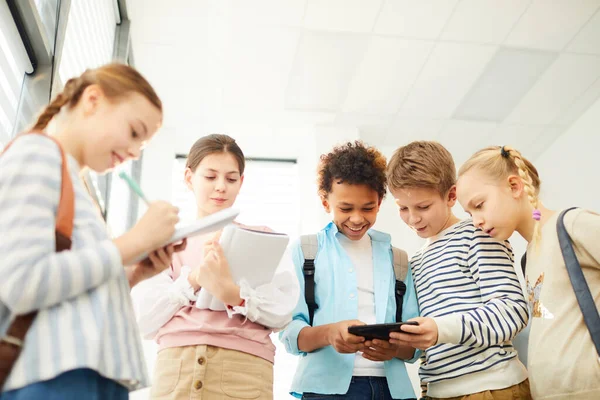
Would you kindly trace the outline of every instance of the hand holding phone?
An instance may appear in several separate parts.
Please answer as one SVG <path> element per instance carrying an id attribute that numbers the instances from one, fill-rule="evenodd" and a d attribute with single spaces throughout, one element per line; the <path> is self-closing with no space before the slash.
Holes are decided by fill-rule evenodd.
<path id="1" fill-rule="evenodd" d="M 405 325 L 409 325 L 418 326 L 418 323 L 415 321 L 407 321 L 409 322 L 404 322 L 380 324 L 353 326 L 348 327 L 348 332 L 354 335 L 358 336 L 363 337 L 367 340 L 371 340 L 376 339 L 388 341 L 390 340 L 390 334 L 393 332 L 401 332 L 401 326 Z"/>
<path id="2" fill-rule="evenodd" d="M 390 333 L 390 342 L 394 344 L 413 347 L 418 349 L 425 350 L 437 344 L 438 340 L 438 328 L 434 319 L 427 317 L 417 317 L 410 322 L 417 322 L 419 326 L 404 326 L 401 332 L 394 332 Z"/>
<path id="3" fill-rule="evenodd" d="M 347 354 L 355 353 L 364 349 L 365 337 L 357 336 L 350 332 L 350 329 L 361 326 L 365 326 L 365 324 L 358 320 L 347 320 L 346 321 L 342 321 L 330 325 L 328 337 L 328 341 L 330 344 L 338 353 Z"/>

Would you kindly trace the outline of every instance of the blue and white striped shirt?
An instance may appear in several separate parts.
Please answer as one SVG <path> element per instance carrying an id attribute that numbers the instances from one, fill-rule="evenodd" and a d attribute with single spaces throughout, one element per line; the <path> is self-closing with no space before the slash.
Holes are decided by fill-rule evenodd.
<path id="1" fill-rule="evenodd" d="M 131 302 L 129 285 L 122 266 L 120 253 L 108 235 L 106 227 L 79 177 L 80 167 L 73 157 L 68 157 L 69 169 L 75 193 L 75 217 L 71 251 L 55 253 L 54 229 L 61 188 L 61 156 L 54 141 L 40 135 L 26 135 L 17 140 L 7 152 L 0 157 L 0 231 L 3 235 L 0 245 L 0 335 L 4 335 L 15 315 L 39 310 L 38 316 L 26 337 L 23 351 L 4 387 L 6 391 L 53 378 L 66 371 L 78 368 L 89 368 L 132 389 L 147 386 L 148 382 L 140 339 Z"/>
<path id="2" fill-rule="evenodd" d="M 425 354 L 426 360 L 419 372 L 422 381 L 428 383 L 428 395 L 434 397 L 454 397 L 489 390 L 505 388 L 521 382 L 528 377 L 525 368 L 519 361 L 511 342 L 512 338 L 527 325 L 528 317 L 527 304 L 513 265 L 513 254 L 509 243 L 496 241 L 480 230 L 475 228 L 471 220 L 465 220 L 454 225 L 431 240 L 427 246 L 415 254 L 411 261 L 414 282 L 422 316 L 434 318 L 438 326 L 438 344 L 428 349 Z"/>

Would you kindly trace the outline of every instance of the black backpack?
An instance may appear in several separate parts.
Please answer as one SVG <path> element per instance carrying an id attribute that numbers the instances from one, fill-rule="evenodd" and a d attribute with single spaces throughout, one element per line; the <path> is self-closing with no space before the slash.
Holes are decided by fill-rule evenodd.
<path id="1" fill-rule="evenodd" d="M 315 265 L 314 261 L 318 250 L 318 243 L 316 233 L 311 235 L 305 235 L 301 236 L 301 246 L 304 257 L 303 272 L 305 283 L 305 300 L 308 308 L 310 325 L 313 326 L 314 314 L 319 307 L 315 299 Z M 402 317 L 403 297 L 406 291 L 406 286 L 404 282 L 408 271 L 408 257 L 405 251 L 392 246 L 394 270 L 396 281 L 395 285 L 396 313 L 396 321 L 401 323 Z"/>

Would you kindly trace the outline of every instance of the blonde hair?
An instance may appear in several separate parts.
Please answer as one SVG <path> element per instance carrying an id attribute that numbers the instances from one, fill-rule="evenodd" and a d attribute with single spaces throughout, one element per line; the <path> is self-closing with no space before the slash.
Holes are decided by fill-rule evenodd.
<path id="1" fill-rule="evenodd" d="M 454 161 L 449 151 L 438 142 L 430 141 L 414 141 L 397 149 L 390 160 L 387 169 L 388 185 L 391 190 L 407 188 L 427 188 L 434 189 L 439 192 L 440 196 L 444 196 L 456 182 L 456 169 Z"/>
<path id="2" fill-rule="evenodd" d="M 132 92 L 138 93 L 142 95 L 152 103 L 158 110 L 162 112 L 162 103 L 153 88 L 143 76 L 133 68 L 124 64 L 113 63 L 94 69 L 88 69 L 79 77 L 69 79 L 64 86 L 63 91 L 56 96 L 41 113 L 32 128 L 32 130 L 40 131 L 45 129 L 54 116 L 60 112 L 63 106 L 71 108 L 77 105 L 85 89 L 89 86 L 95 84 L 101 88 L 105 96 L 110 99 L 114 99 L 121 98 Z"/>
<path id="3" fill-rule="evenodd" d="M 511 175 L 518 175 L 521 179 L 524 185 L 524 189 L 530 203 L 535 211 L 539 206 L 539 196 L 541 181 L 537 170 L 533 164 L 528 160 L 517 150 L 509 146 L 491 146 L 478 151 L 474 154 L 463 164 L 459 170 L 458 175 L 460 177 L 470 170 L 475 169 L 482 171 L 492 178 L 500 181 L 505 179 Z M 536 219 L 534 226 L 534 230 L 532 242 L 535 242 L 541 238 L 540 223 Z"/>

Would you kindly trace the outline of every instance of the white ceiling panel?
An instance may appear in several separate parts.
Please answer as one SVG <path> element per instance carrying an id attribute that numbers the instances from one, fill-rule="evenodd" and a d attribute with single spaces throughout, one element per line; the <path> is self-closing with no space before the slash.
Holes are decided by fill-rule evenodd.
<path id="1" fill-rule="evenodd" d="M 577 35 L 569 45 L 567 50 L 571 52 L 587 53 L 592 54 L 600 54 L 600 9 Z"/>
<path id="2" fill-rule="evenodd" d="M 264 153 L 274 157 L 302 144 L 294 135 L 313 135 L 317 126 L 340 127 L 376 145 L 391 148 L 419 139 L 440 140 L 448 145 L 460 162 L 484 144 L 511 144 L 530 155 L 534 147 L 540 153 L 565 127 L 573 124 L 600 96 L 600 0 L 225 0 L 217 1 L 175 0 L 127 0 L 132 24 L 132 40 L 136 66 L 151 81 L 164 103 L 164 128 L 186 147 L 200 135 L 220 131 L 233 133 Z M 277 140 L 262 139 L 276 135 Z M 260 143 L 251 139 L 261 137 Z"/>
<path id="3" fill-rule="evenodd" d="M 380 9 L 380 4 L 382 0 L 308 0 L 304 24 L 304 28 L 315 30 L 337 31 L 360 32 L 371 32 Z"/>
<path id="4" fill-rule="evenodd" d="M 211 20 L 217 15 L 215 4 L 190 0 L 165 1 L 161 0 L 136 0 L 127 2 L 131 20 L 132 38 L 135 43 L 147 43 L 174 44 L 186 37 L 193 37 L 201 41 L 207 39 L 207 32 L 206 28 Z"/>
<path id="5" fill-rule="evenodd" d="M 437 39 L 456 6 L 457 0 L 385 0 L 385 1 L 375 26 L 374 32 L 378 34 L 387 34 L 412 38 Z"/>
<path id="6" fill-rule="evenodd" d="M 457 6 L 452 15 L 441 36 L 441 40 L 450 40 L 481 43 L 496 44 L 502 43 L 518 20 L 530 3 L 530 0 L 462 0 Z"/>
<path id="7" fill-rule="evenodd" d="M 506 40 L 505 44 L 511 46 L 533 48 L 558 51 L 563 49 L 579 31 L 600 6 L 600 0 L 534 0 Z"/>
<path id="8" fill-rule="evenodd" d="M 368 37 L 348 34 L 333 34 L 305 32 L 301 39 L 290 76 L 287 88 L 285 102 L 287 109 L 305 109 L 326 111 L 333 110 L 338 110 L 347 92 L 350 81 L 360 61 L 364 56 L 368 43 Z"/>
<path id="9" fill-rule="evenodd" d="M 433 42 L 410 40 L 388 37 L 375 36 L 371 40 L 364 59 L 360 65 L 353 79 L 343 108 L 344 112 L 352 112 L 376 114 L 395 114 L 406 96 L 424 64 L 433 46 Z"/>
<path id="10" fill-rule="evenodd" d="M 413 117 L 429 117 L 437 119 L 446 119 L 451 117 L 463 98 L 480 75 L 498 48 L 493 46 L 451 43 L 438 43 L 432 53 L 400 111 L 400 116 Z"/>
<path id="11" fill-rule="evenodd" d="M 300 31 L 294 28 L 265 26 L 259 26 L 251 28 L 243 26 L 239 29 L 235 29 L 227 47 L 223 49 L 226 54 L 223 69 L 228 79 L 223 80 L 224 86 L 224 106 L 229 107 L 246 107 L 252 109 L 274 109 L 283 108 L 285 92 L 289 75 L 300 36 Z"/>
<path id="12" fill-rule="evenodd" d="M 388 130 L 385 138 L 384 145 L 398 147 L 409 143 L 415 140 L 437 140 L 440 132 L 447 123 L 445 120 L 423 119 L 409 119 L 397 117 L 393 122 Z"/>
<path id="13" fill-rule="evenodd" d="M 533 86 L 539 78 L 554 61 L 557 57 L 558 53 L 535 50 L 516 49 L 503 47 L 499 49 L 487 66 L 482 74 L 456 111 L 454 115 L 457 119 L 464 119 L 499 122 L 503 121 L 517 105 L 522 98 Z"/>
<path id="14" fill-rule="evenodd" d="M 306 0 L 254 0 L 250 1 L 246 0 L 220 0 L 214 3 L 220 3 L 225 7 L 230 17 L 236 22 L 256 24 L 281 25 L 292 27 L 302 27 L 303 19 L 305 12 Z M 166 3 L 173 4 L 172 0 Z"/>
<path id="15" fill-rule="evenodd" d="M 595 56 L 568 54 L 562 54 L 538 81 L 507 119 L 507 123 L 542 125 L 549 125 L 565 112 L 572 104 L 580 96 L 600 77 L 600 57 Z"/>

